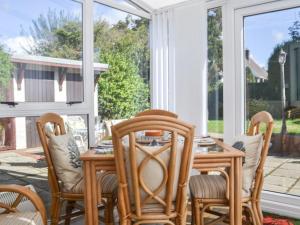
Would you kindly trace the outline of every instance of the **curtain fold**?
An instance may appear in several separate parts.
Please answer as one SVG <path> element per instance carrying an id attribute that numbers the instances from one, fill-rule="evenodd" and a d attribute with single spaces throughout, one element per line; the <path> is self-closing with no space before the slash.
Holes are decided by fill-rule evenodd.
<path id="1" fill-rule="evenodd" d="M 171 111 L 175 111 L 176 108 L 175 103 L 175 53 L 174 46 L 175 48 L 174 31 L 174 9 L 166 9 L 168 10 L 158 11 L 152 15 L 152 44 L 151 48 L 152 52 L 152 82 L 151 80 L 152 88 L 152 107 L 154 108 L 163 109 Z"/>

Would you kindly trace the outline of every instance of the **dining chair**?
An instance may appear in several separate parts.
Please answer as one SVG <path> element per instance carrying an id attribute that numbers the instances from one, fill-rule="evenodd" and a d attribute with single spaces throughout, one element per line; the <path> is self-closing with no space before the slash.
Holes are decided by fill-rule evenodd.
<path id="1" fill-rule="evenodd" d="M 29 187 L 11 184 L 12 185 L 0 185 L 0 224 L 3 225 L 19 224 L 26 225 L 33 225 L 31 224 L 40 225 L 47 225 L 47 219 L 46 210 L 44 205 L 40 197 Z"/>
<path id="2" fill-rule="evenodd" d="M 187 204 L 187 188 L 192 161 L 192 148 L 194 132 L 194 127 L 175 118 L 164 116 L 151 115 L 149 116 L 141 116 L 130 119 L 112 127 L 112 135 L 113 139 L 116 169 L 119 184 L 118 195 L 118 204 L 120 220 L 120 224 L 124 225 L 133 223 L 137 225 L 146 223 L 181 224 L 186 224 Z M 170 141 L 159 146 L 152 147 L 140 144 L 136 138 L 135 133 L 150 129 L 161 130 L 167 131 L 171 133 Z"/>
<path id="3" fill-rule="evenodd" d="M 210 209 L 213 206 L 229 206 L 228 181 L 229 174 L 226 169 L 222 172 L 226 174 L 217 175 L 201 174 L 196 176 L 192 176 L 190 180 L 190 188 L 193 219 L 196 225 L 204 225 L 204 213 L 207 212 L 219 216 L 218 218 L 211 221 L 207 224 L 215 224 L 223 220 L 228 217 L 227 215 Z M 254 179 L 250 181 L 250 192 L 248 193 L 243 192 L 242 202 L 233 204 L 242 204 L 245 213 L 246 211 L 254 225 L 262 225 L 263 217 L 260 202 L 261 193 L 263 185 L 263 173 L 265 161 L 268 154 L 269 146 L 273 128 L 273 118 L 268 112 L 262 111 L 254 115 L 251 119 L 250 126 L 247 133 L 247 136 L 254 136 L 260 134 L 262 125 L 265 124 L 265 129 L 262 136 L 263 140 L 260 146 L 261 146 L 260 156 L 258 156 L 258 163 L 253 173 Z M 246 161 L 247 159 L 247 153 L 246 155 Z M 243 169 L 245 173 L 244 166 Z"/>
<path id="4" fill-rule="evenodd" d="M 62 135 L 66 135 L 66 132 L 63 118 L 54 113 L 46 113 L 37 119 L 37 129 L 44 152 L 48 168 L 48 180 L 51 191 L 51 225 L 57 225 L 61 220 L 65 220 L 65 225 L 70 225 L 70 218 L 84 214 L 84 208 L 77 204 L 78 201 L 84 201 L 84 180 L 82 176 L 79 182 L 71 188 L 64 187 L 64 180 L 59 179 L 58 172 L 65 173 L 55 168 L 55 163 L 53 160 L 53 151 L 49 145 L 49 139 L 51 134 L 57 136 Z M 117 180 L 115 175 L 111 173 L 104 173 L 97 174 L 97 180 L 99 187 L 99 191 L 101 189 L 103 199 L 102 203 L 104 203 L 105 207 L 104 219 L 106 224 L 113 224 L 113 210 L 116 199 Z M 65 215 L 60 215 L 62 206 L 65 201 L 67 202 L 65 210 Z M 75 207 L 78 210 L 74 211 Z M 79 169 L 82 170 L 81 166 Z"/>
<path id="5" fill-rule="evenodd" d="M 136 117 L 141 116 L 151 115 L 155 115 L 168 116 L 174 118 L 178 118 L 178 115 L 172 112 L 164 110 L 158 109 L 149 109 L 142 112 L 138 112 L 140 113 L 136 114 Z"/>

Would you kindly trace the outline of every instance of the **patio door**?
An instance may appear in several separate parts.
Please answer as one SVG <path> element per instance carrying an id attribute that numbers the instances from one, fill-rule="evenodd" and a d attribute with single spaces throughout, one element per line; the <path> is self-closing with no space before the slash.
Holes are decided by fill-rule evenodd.
<path id="1" fill-rule="evenodd" d="M 288 0 L 248 7 L 235 10 L 235 53 L 236 57 L 235 66 L 236 89 L 239 95 L 236 104 L 236 114 L 239 115 L 239 122 L 236 127 L 236 133 L 244 132 L 247 128 L 251 117 L 258 111 L 266 110 L 272 114 L 275 123 L 268 157 L 265 165 L 264 172 L 265 173 L 263 202 L 266 209 L 272 209 L 279 213 L 285 211 L 286 215 L 297 216 L 298 213 L 292 211 L 299 208 L 300 184 L 300 102 L 299 94 L 300 90 L 300 5 L 299 1 Z M 287 203 L 286 207 L 279 207 Z M 278 202 L 278 206 L 273 202 Z"/>

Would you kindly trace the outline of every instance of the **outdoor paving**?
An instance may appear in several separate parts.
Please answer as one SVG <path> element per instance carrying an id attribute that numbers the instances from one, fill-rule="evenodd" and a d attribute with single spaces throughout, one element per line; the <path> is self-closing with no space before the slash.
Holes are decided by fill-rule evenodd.
<path id="1" fill-rule="evenodd" d="M 36 149 L 10 151 L 0 152 L 0 184 L 18 184 L 23 185 L 32 184 L 43 201 L 46 207 L 49 219 L 50 199 L 50 192 L 47 177 L 47 168 L 43 153 L 41 148 L 34 148 Z M 300 158 L 292 158 L 276 156 L 268 156 L 266 161 L 264 186 L 264 190 L 274 191 L 275 192 L 286 193 L 294 195 L 300 195 Z M 77 225 L 84 224 L 84 219 L 81 217 L 73 221 L 71 225 Z"/>

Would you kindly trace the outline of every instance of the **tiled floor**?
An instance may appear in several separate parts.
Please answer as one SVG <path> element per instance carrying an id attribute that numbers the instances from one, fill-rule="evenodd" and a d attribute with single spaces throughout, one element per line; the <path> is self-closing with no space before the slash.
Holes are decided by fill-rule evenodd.
<path id="1" fill-rule="evenodd" d="M 50 206 L 50 196 L 47 175 L 47 169 L 45 161 L 43 158 L 43 154 L 41 148 L 31 149 L 25 151 L 16 151 L 0 152 L 0 184 L 19 184 L 21 185 L 32 184 L 45 203 L 48 213 Z M 265 169 L 265 180 L 264 189 L 272 191 L 298 195 L 300 196 L 300 158 L 293 158 L 272 156 L 268 156 Z M 84 224 L 82 217 L 72 222 L 72 225 Z"/>

